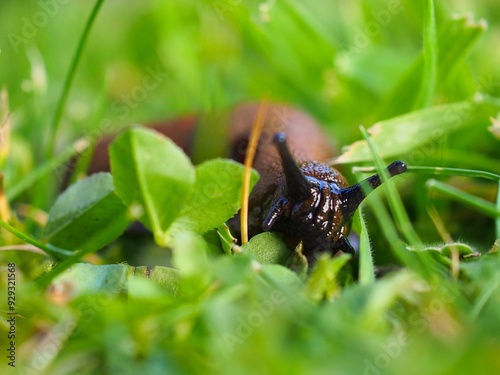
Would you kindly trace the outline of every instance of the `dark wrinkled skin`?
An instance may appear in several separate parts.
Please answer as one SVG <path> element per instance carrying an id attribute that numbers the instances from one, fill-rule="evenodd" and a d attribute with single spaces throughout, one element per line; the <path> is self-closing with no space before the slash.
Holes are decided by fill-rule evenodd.
<path id="1" fill-rule="evenodd" d="M 303 202 L 295 203 L 288 199 L 287 187 L 284 183 L 276 186 L 275 190 L 264 203 L 259 220 L 263 229 L 283 233 L 290 242 L 296 243 L 303 242 L 304 255 L 311 257 L 320 252 L 328 252 L 334 254 L 340 250 L 347 252 L 353 251 L 347 241 L 350 228 L 350 216 L 347 223 L 344 219 L 343 204 L 340 194 L 340 190 L 348 186 L 347 181 L 338 171 L 323 164 L 315 162 L 301 162 L 298 166 L 310 184 L 310 197 Z M 279 215 L 276 211 L 280 211 Z"/>

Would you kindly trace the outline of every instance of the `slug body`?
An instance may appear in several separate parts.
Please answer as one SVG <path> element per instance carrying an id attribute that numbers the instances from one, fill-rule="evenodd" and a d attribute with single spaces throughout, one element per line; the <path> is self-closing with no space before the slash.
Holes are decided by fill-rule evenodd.
<path id="1" fill-rule="evenodd" d="M 249 200 L 249 237 L 265 231 L 281 232 L 287 244 L 292 248 L 302 241 L 304 255 L 312 261 L 319 252 L 328 252 L 334 254 L 341 251 L 350 253 L 354 252 L 347 239 L 353 214 L 365 196 L 366 187 L 373 189 L 381 184 L 380 176 L 375 175 L 362 182 L 349 187 L 345 178 L 335 169 L 324 163 L 335 155 L 334 149 L 313 119 L 301 112 L 283 105 L 270 105 L 266 111 L 263 130 L 259 142 L 253 166 L 260 173 L 260 179 L 252 191 Z M 259 104 L 245 104 L 233 110 L 227 117 L 229 133 L 228 142 L 229 156 L 238 162 L 243 162 L 252 126 L 255 122 Z M 156 130 L 174 140 L 186 153 L 190 154 L 198 118 L 193 116 L 151 126 Z M 97 144 L 89 172 L 92 173 L 109 169 L 109 161 L 107 155 L 107 147 L 112 138 L 107 138 Z M 394 162 L 386 169 L 391 177 L 407 170 L 403 162 Z M 238 215 L 229 222 L 234 232 L 238 234 Z"/>
<path id="2" fill-rule="evenodd" d="M 348 186 L 346 180 L 339 172 L 325 164 L 314 162 L 304 162 L 297 164 L 292 157 L 286 143 L 286 137 L 284 133 L 277 133 L 274 140 L 282 158 L 283 168 L 286 184 L 280 186 L 275 190 L 269 203 L 265 204 L 265 217 L 262 222 L 262 228 L 266 231 L 274 230 L 280 232 L 285 233 L 287 237 L 294 238 L 298 241 L 302 241 L 305 255 L 310 261 L 318 252 L 328 252 L 334 254 L 341 251 L 355 255 L 354 250 L 347 239 L 350 229 L 351 220 L 358 206 L 366 196 L 366 192 L 379 186 L 382 181 L 378 174 L 352 186 Z M 406 171 L 406 166 L 403 162 L 395 161 L 386 170 L 391 177 Z"/>

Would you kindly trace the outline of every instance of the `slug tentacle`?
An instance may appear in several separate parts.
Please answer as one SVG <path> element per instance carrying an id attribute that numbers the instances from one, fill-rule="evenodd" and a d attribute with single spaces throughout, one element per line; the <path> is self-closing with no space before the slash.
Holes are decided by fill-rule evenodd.
<path id="1" fill-rule="evenodd" d="M 382 184 L 381 177 L 377 174 L 376 174 L 356 184 L 342 190 L 340 194 L 342 202 L 342 207 L 344 218 L 347 219 L 352 218 L 357 208 L 366 197 L 368 193 Z M 399 161 L 395 161 L 386 168 L 390 178 L 405 172 L 407 169 L 406 163 Z"/>
<path id="2" fill-rule="evenodd" d="M 310 198 L 310 189 L 308 181 L 299 168 L 296 163 L 288 147 L 285 133 L 280 132 L 275 134 L 273 140 L 278 150 L 282 163 L 287 185 L 289 198 L 293 202 L 300 202 Z"/>

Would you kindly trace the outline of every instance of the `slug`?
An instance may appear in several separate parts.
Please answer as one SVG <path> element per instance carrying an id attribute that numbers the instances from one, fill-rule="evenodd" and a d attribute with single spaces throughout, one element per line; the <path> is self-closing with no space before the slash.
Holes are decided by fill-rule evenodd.
<path id="1" fill-rule="evenodd" d="M 264 231 L 274 231 L 282 234 L 287 244 L 292 248 L 302 241 L 304 255 L 312 262 L 318 253 L 327 252 L 334 254 L 340 251 L 355 254 L 347 238 L 354 212 L 365 197 L 365 188 L 374 189 L 382 183 L 379 175 L 374 175 L 359 183 L 349 186 L 345 178 L 335 169 L 327 165 L 326 161 L 335 155 L 335 150 L 316 122 L 312 118 L 300 111 L 284 105 L 274 104 L 267 107 L 262 133 L 253 165 L 260 175 L 260 179 L 249 196 L 249 238 Z M 236 161 L 243 162 L 249 136 L 259 108 L 259 104 L 244 104 L 234 109 L 227 117 L 229 133 L 228 142 L 229 156 Z M 150 126 L 173 140 L 189 155 L 191 151 L 198 118 L 194 115 Z M 88 173 L 109 170 L 107 148 L 112 138 L 110 137 L 98 142 Z M 406 172 L 406 164 L 400 161 L 395 161 L 386 168 L 391 177 Z M 233 218 L 230 222 L 233 231 L 238 232 L 237 218 Z"/>

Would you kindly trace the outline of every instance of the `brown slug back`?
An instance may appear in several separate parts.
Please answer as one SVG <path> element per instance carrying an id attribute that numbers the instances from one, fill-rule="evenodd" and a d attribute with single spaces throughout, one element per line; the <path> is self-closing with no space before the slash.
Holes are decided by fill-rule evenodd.
<path id="1" fill-rule="evenodd" d="M 302 241 L 305 255 L 312 261 L 318 252 L 325 251 L 333 254 L 339 251 L 352 252 L 352 248 L 347 239 L 353 214 L 365 196 L 363 187 L 377 188 L 381 182 L 379 176 L 375 175 L 360 183 L 349 187 L 344 177 L 335 169 L 323 163 L 335 155 L 334 149 L 323 132 L 313 119 L 301 112 L 285 105 L 269 105 L 265 116 L 263 129 L 254 161 L 254 168 L 260 173 L 260 179 L 250 195 L 249 208 L 249 237 L 265 231 L 275 231 L 283 234 L 286 242 L 292 248 Z M 239 162 L 243 162 L 251 130 L 256 118 L 259 104 L 245 104 L 236 108 L 228 115 L 229 143 L 228 148 L 230 157 Z M 173 140 L 189 155 L 193 144 L 194 136 L 199 118 L 192 116 L 150 126 Z M 89 173 L 109 170 L 107 151 L 111 138 L 107 138 L 98 143 L 90 166 Z M 389 176 L 393 176 L 404 172 L 407 168 L 403 162 L 395 162 L 388 167 Z M 238 217 L 229 221 L 235 233 L 239 232 Z"/>

